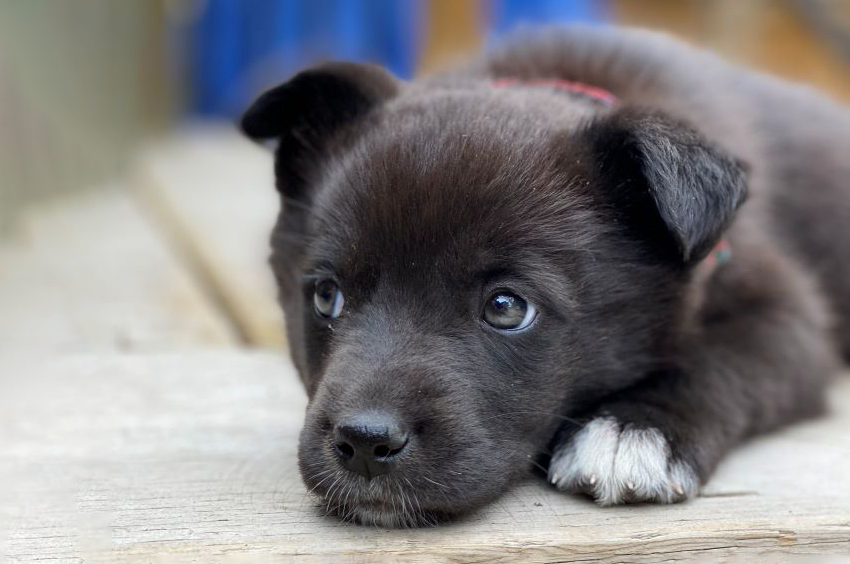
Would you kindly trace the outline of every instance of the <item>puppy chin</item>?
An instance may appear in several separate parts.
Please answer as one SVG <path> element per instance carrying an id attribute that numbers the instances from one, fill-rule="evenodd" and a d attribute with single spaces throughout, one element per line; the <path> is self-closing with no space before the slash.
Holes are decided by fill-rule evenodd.
<path id="1" fill-rule="evenodd" d="M 352 514 L 348 519 L 361 525 L 396 529 L 429 526 L 434 526 L 444 519 L 440 515 L 423 510 L 409 511 L 388 510 L 383 508 L 357 507 L 352 510 Z"/>
<path id="2" fill-rule="evenodd" d="M 346 522 L 351 522 L 361 525 L 398 529 L 434 526 L 441 522 L 451 520 L 453 515 L 445 511 L 427 507 L 427 502 L 414 491 L 406 491 L 397 486 L 390 487 L 385 483 L 378 487 L 373 483 L 363 491 L 360 484 L 351 484 L 333 489 L 329 493 L 316 494 L 322 504 L 326 514 L 335 516 Z M 346 495 L 338 494 L 339 491 L 344 491 Z"/>

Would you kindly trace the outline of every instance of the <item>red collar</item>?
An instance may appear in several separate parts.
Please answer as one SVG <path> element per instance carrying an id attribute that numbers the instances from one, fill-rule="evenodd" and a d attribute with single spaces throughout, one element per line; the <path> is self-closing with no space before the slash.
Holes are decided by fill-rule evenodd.
<path id="1" fill-rule="evenodd" d="M 572 81 L 563 79 L 531 79 L 525 80 L 512 77 L 506 77 L 502 78 L 497 78 L 492 81 L 495 86 L 504 86 L 527 85 L 549 87 L 557 88 L 571 92 L 586 95 L 605 104 L 610 105 L 616 104 L 618 100 L 616 96 L 606 89 L 576 81 Z"/>
<path id="2" fill-rule="evenodd" d="M 716 245 L 703 261 L 708 264 L 713 269 L 728 262 L 732 257 L 732 251 L 731 246 L 726 238 L 722 238 Z"/>

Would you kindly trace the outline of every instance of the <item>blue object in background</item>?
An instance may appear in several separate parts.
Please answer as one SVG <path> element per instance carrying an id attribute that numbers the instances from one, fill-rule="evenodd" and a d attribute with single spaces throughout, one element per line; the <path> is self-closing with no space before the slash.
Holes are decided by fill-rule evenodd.
<path id="1" fill-rule="evenodd" d="M 604 0 L 484 0 L 488 42 L 496 41 L 519 25 L 526 24 L 536 24 L 540 25 L 556 23 L 576 22 L 597 23 L 606 19 L 608 2 Z"/>
<path id="2" fill-rule="evenodd" d="M 417 66 L 428 13 L 428 0 L 203 0 L 200 12 L 188 31 L 190 57 L 190 112 L 201 115 L 232 117 L 240 113 L 259 91 L 281 81 L 299 69 L 318 60 L 331 58 L 378 62 L 404 78 L 411 78 Z M 606 0 L 477 0 L 489 43 L 497 39 L 521 23 L 538 24 L 571 21 L 596 22 L 604 18 Z"/>
<path id="3" fill-rule="evenodd" d="M 189 30 L 191 82 L 190 87 L 190 106 L 193 113 L 208 116 L 232 116 L 238 114 L 262 88 L 283 80 L 299 69 L 317 60 L 332 58 L 380 62 L 402 77 L 412 76 L 419 53 L 426 7 L 423 0 L 206 0 L 200 13 Z"/>

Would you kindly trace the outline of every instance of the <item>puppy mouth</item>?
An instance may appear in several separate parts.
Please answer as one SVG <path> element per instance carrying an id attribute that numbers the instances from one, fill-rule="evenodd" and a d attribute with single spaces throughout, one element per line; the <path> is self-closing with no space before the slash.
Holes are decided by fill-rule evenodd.
<path id="1" fill-rule="evenodd" d="M 409 492 L 405 492 L 391 502 L 381 501 L 359 501 L 355 503 L 345 502 L 327 504 L 325 500 L 329 515 L 334 515 L 344 522 L 350 522 L 362 525 L 399 529 L 435 526 L 442 522 L 450 519 L 449 515 L 440 511 L 428 509 L 421 506 L 415 496 Z"/>
<path id="2" fill-rule="evenodd" d="M 449 518 L 445 515 L 438 512 L 423 510 L 419 510 L 415 512 L 406 512 L 390 511 L 361 506 L 353 509 L 350 521 L 363 525 L 397 529 L 404 528 L 434 527 Z"/>
<path id="3" fill-rule="evenodd" d="M 326 515 L 334 515 L 343 521 L 364 525 L 391 528 L 408 528 L 432 526 L 451 519 L 451 515 L 444 510 L 432 508 L 408 480 L 401 481 L 384 476 L 379 476 L 367 481 L 363 478 L 354 476 L 343 470 L 325 491 L 319 492 L 314 487 L 312 493 L 318 498 Z"/>

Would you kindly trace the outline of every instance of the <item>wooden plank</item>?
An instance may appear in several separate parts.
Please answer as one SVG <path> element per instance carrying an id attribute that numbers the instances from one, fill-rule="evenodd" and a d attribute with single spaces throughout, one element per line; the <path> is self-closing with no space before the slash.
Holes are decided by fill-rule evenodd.
<path id="1" fill-rule="evenodd" d="M 0 247 L 0 352 L 46 352 L 130 349 L 164 350 L 236 344 L 234 333 L 226 318 L 218 311 L 137 208 L 127 193 L 116 188 L 93 191 L 83 196 L 59 199 L 31 210 L 21 221 L 20 229 Z"/>
<path id="2" fill-rule="evenodd" d="M 269 251 L 268 239 L 280 205 L 274 186 L 271 152 L 249 142 L 239 135 L 234 127 L 200 126 L 153 145 L 139 161 L 135 177 L 140 192 L 151 208 L 215 291 L 249 344 L 271 347 L 285 347 L 282 313 L 276 302 L 275 284 L 267 262 Z"/>
<path id="3" fill-rule="evenodd" d="M 716 558 L 735 556 L 745 561 L 765 561 L 766 555 L 780 553 L 850 553 L 850 379 L 844 378 L 833 388 L 834 412 L 829 418 L 806 423 L 750 443 L 725 462 L 700 498 L 682 505 L 599 508 L 583 499 L 558 493 L 538 479 L 528 480 L 490 506 L 458 522 L 428 529 L 390 530 L 361 527 L 324 516 L 299 481 L 294 454 L 306 400 L 291 366 L 282 355 L 239 351 L 211 351 L 191 354 L 89 355 L 6 366 L 0 377 L 0 520 L 0 534 L 10 561 L 93 562 L 278 562 L 295 560 L 309 562 L 462 562 L 548 562 L 574 560 L 599 562 L 680 560 L 701 553 Z"/>

